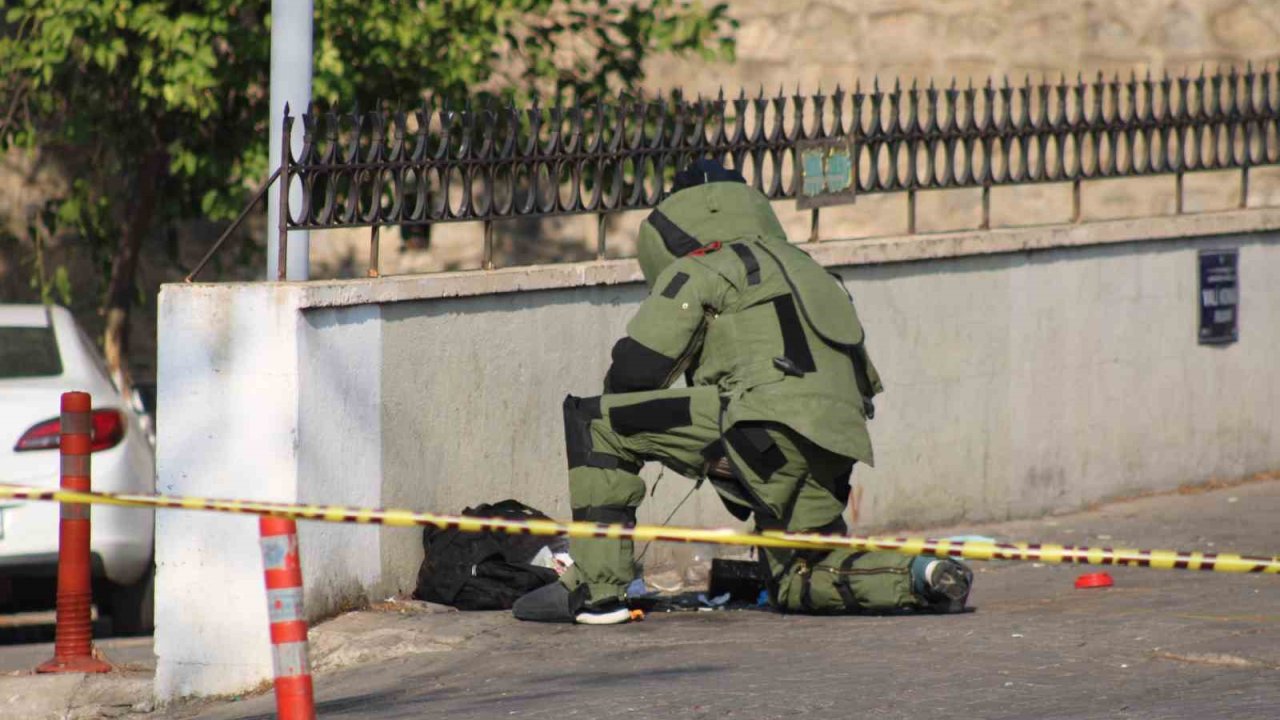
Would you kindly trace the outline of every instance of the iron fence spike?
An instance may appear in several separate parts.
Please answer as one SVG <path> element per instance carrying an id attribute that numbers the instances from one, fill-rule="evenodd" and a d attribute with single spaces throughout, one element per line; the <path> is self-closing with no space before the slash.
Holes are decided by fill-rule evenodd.
<path id="1" fill-rule="evenodd" d="M 1025 71 L 1022 86 L 1013 86 L 1011 74 L 967 79 L 962 92 L 956 75 L 947 84 L 932 77 L 904 76 L 885 92 L 874 74 L 869 96 L 856 76 L 850 108 L 844 108 L 845 88 L 839 82 L 829 95 L 820 83 L 812 95 L 787 94 L 783 84 L 772 97 L 761 84 L 754 99 L 740 86 L 733 108 L 726 108 L 724 85 L 712 95 L 699 92 L 689 101 L 682 88 L 590 97 L 563 91 L 548 100 L 535 93 L 522 105 L 514 95 L 480 94 L 447 102 L 440 95 L 422 96 L 413 112 L 392 101 L 323 114 L 319 103 L 310 104 L 300 117 L 311 146 L 303 152 L 317 187 L 336 186 L 324 178 L 351 177 L 351 164 L 360 164 L 358 175 L 376 177 L 384 163 L 400 163 L 392 171 L 467 177 L 516 164 L 534 173 L 552 166 L 554 179 L 533 180 L 537 193 L 565 193 L 550 206 L 521 200 L 500 211 L 488 208 L 478 194 L 450 208 L 432 188 L 433 207 L 411 212 L 415 223 L 640 209 L 661 197 L 643 190 L 670 182 L 653 174 L 693 156 L 713 157 L 745 170 L 751 182 L 773 200 L 795 197 L 797 189 L 781 168 L 800 140 L 861 138 L 855 146 L 873 166 L 859 178 L 858 193 L 897 192 L 907 187 L 926 189 L 1080 180 L 1083 167 L 1100 167 L 1108 177 L 1170 172 L 1177 168 L 1212 169 L 1237 161 L 1230 151 L 1191 161 L 1192 147 L 1170 144 L 1165 163 L 1117 161 L 1105 154 L 1126 142 L 1152 144 L 1173 131 L 1207 138 L 1239 132 L 1223 123 L 1280 123 L 1276 75 L 1266 62 L 1254 100 L 1252 62 L 1243 70 L 1226 64 L 1210 77 L 1206 68 L 1176 76 L 1167 68 L 1131 70 L 1127 82 L 1101 71 L 1086 82 L 1081 71 L 1072 85 L 1060 70 L 1056 86 L 1045 72 L 1036 85 Z M 307 200 L 326 219 L 305 227 L 349 226 L 365 217 L 358 196 L 372 187 L 362 179 L 330 196 Z M 607 163 L 629 163 L 628 178 L 593 200 L 589 176 Z M 1031 169 L 1037 151 L 1066 132 L 1078 144 L 1058 146 L 1058 174 Z M 875 166 L 876 153 L 887 152 L 911 171 Z M 475 191 L 518 193 L 514 170 L 506 184 Z M 932 156 L 941 149 L 951 150 L 944 170 L 934 170 Z M 412 133 L 413 148 L 390 142 Z M 1004 161 L 992 166 L 991 152 L 1003 153 Z M 1083 133 L 1093 134 L 1094 144 L 1082 144 Z M 941 104 L 935 94 L 940 86 L 946 89 Z M 764 165 L 771 156 L 778 167 Z"/>

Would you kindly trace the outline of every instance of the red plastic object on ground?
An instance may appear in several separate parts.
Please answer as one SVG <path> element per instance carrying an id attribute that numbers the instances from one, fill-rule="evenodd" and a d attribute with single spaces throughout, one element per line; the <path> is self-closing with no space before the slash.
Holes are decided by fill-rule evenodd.
<path id="1" fill-rule="evenodd" d="M 93 657 L 91 608 L 92 602 L 90 551 L 90 505 L 62 503 L 60 507 L 59 547 L 54 658 L 37 667 L 36 671 L 42 673 L 67 672 L 96 673 L 111 671 L 111 665 Z M 85 392 L 66 392 L 61 397 L 60 448 L 61 487 L 65 490 L 87 492 L 91 490 L 90 469 L 92 442 L 91 397 Z"/>
<path id="2" fill-rule="evenodd" d="M 278 720 L 316 720 L 307 639 L 307 625 L 303 609 L 303 588 L 295 520 L 261 516 L 259 523 L 266 585 L 272 649 L 277 714 Z"/>
<path id="3" fill-rule="evenodd" d="M 1078 577 L 1075 582 L 1075 588 L 1080 589 L 1099 588 L 1110 587 L 1114 585 L 1113 579 L 1107 572 L 1085 574 Z"/>

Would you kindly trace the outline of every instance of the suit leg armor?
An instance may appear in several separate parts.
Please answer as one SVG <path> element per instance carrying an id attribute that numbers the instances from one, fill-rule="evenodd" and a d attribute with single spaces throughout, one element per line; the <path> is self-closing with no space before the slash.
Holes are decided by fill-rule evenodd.
<path id="1" fill-rule="evenodd" d="M 718 438 L 717 422 L 719 403 L 716 388 L 704 387 L 612 394 L 590 398 L 566 397 L 564 404 L 566 447 L 569 469 L 570 498 L 574 520 L 611 524 L 635 524 L 637 507 L 645 496 L 646 486 L 638 474 L 645 460 L 657 460 L 680 473 L 695 477 L 701 474 L 705 462 L 701 452 Z M 589 589 L 588 607 L 619 599 L 636 574 L 632 540 L 602 539 L 571 539 L 569 548 L 575 564 L 562 580 L 571 590 L 585 584 Z"/>

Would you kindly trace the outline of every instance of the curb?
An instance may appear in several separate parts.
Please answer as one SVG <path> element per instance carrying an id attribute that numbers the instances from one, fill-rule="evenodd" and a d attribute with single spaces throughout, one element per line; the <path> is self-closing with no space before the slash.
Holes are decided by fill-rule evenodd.
<path id="1" fill-rule="evenodd" d="M 36 720 L 87 720 L 91 718 L 131 718 L 149 715 L 154 709 L 152 679 L 148 673 L 114 672 L 106 674 L 71 673 L 52 675 L 20 674 L 0 677 L 0 716 Z"/>

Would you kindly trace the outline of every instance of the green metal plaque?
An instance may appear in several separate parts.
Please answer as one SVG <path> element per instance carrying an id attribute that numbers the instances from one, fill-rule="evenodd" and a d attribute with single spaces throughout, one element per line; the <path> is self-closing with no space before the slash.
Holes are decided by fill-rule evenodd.
<path id="1" fill-rule="evenodd" d="M 797 194 L 797 208 L 807 209 L 842 204 L 849 204 L 855 202 L 856 180 L 852 146 L 846 139 L 803 142 L 797 143 L 800 177 L 800 188 Z"/>

